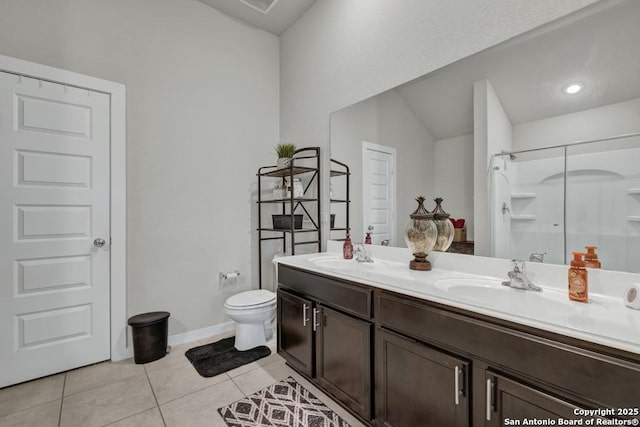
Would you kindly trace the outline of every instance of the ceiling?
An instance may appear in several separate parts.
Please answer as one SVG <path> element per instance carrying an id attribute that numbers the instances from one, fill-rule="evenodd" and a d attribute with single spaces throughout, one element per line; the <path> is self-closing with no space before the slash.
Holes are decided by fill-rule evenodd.
<path id="1" fill-rule="evenodd" d="M 198 0 L 201 2 L 218 10 L 231 17 L 257 28 L 260 28 L 278 36 L 285 32 L 291 25 L 311 7 L 316 0 L 276 0 L 274 5 L 270 8 L 266 14 L 251 7 L 238 0 Z M 269 3 L 262 0 L 245 0 L 251 3 L 261 4 L 262 3 Z"/>
<path id="2" fill-rule="evenodd" d="M 605 6 L 594 7 L 565 20 L 540 29 L 460 61 L 396 89 L 436 140 L 473 133 L 473 82 L 487 78 L 493 86 L 511 123 L 517 124 L 602 106 L 640 97 L 640 0 L 604 2 Z M 584 90 L 572 97 L 561 91 L 568 83 L 578 81 L 584 84 Z"/>

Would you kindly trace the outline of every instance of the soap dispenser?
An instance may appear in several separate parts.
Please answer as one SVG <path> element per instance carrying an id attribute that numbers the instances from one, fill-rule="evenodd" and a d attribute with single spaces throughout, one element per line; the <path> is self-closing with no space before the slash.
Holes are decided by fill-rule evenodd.
<path id="1" fill-rule="evenodd" d="M 578 302 L 588 302 L 588 273 L 585 267 L 585 263 L 583 259 L 584 253 L 580 252 L 572 252 L 574 258 L 571 262 L 571 266 L 568 272 L 568 289 L 569 299 Z"/>
<path id="2" fill-rule="evenodd" d="M 601 263 L 598 259 L 598 255 L 595 252 L 596 246 L 584 246 L 587 250 L 587 252 L 584 256 L 585 266 L 591 268 L 601 268 Z"/>
<path id="3" fill-rule="evenodd" d="M 351 241 L 350 234 L 348 233 L 347 232 L 346 237 L 343 246 L 343 258 L 346 259 L 352 259 L 353 257 L 353 245 Z"/>

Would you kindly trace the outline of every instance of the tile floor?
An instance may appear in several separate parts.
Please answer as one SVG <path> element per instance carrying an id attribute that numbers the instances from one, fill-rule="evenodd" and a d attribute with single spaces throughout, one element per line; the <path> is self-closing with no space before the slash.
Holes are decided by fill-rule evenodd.
<path id="1" fill-rule="evenodd" d="M 189 348 L 215 341 L 230 336 L 226 334 L 174 347 L 171 353 L 160 360 L 143 365 L 134 364 L 133 359 L 117 362 L 105 362 L 18 385 L 0 390 L 0 427 L 26 426 L 51 427 L 83 426 L 143 427 L 182 426 L 227 426 L 217 412 L 218 408 L 240 399 L 287 377 L 292 376 L 354 427 L 364 426 L 337 404 L 286 365 L 272 347 L 273 354 L 260 360 L 211 378 L 203 378 L 198 374 L 184 355 Z"/>

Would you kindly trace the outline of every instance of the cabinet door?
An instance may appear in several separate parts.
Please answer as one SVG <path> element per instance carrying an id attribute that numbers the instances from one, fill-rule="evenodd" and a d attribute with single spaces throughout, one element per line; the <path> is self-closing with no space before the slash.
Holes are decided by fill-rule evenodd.
<path id="1" fill-rule="evenodd" d="M 529 420 L 544 420 L 551 419 L 556 421 L 560 418 L 571 420 L 582 419 L 574 414 L 574 410 L 580 407 L 569 402 L 524 384 L 487 371 L 486 375 L 485 408 L 485 426 L 522 425 L 525 418 Z"/>
<path id="2" fill-rule="evenodd" d="M 282 357 L 286 359 L 291 366 L 310 377 L 314 375 L 313 368 L 313 337 L 312 320 L 313 304 L 310 300 L 296 296 L 280 289 L 278 291 L 277 309 L 278 335 L 278 352 Z"/>
<path id="3" fill-rule="evenodd" d="M 338 312 L 320 305 L 314 316 L 316 335 L 316 377 L 321 386 L 349 408 L 367 420 L 371 420 L 371 403 L 372 399 L 371 382 L 371 344 L 372 324 Z"/>
<path id="4" fill-rule="evenodd" d="M 457 427 L 468 426 L 470 417 L 469 390 L 470 366 L 468 362 L 405 337 L 379 328 L 376 333 L 376 425 L 388 427 L 440 427 L 444 426 Z"/>

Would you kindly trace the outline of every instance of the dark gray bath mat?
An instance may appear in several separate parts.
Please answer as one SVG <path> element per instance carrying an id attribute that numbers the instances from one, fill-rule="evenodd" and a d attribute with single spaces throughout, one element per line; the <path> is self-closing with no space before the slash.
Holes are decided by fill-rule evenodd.
<path id="1" fill-rule="evenodd" d="M 290 377 L 249 396 L 217 410 L 229 427 L 253 427 L 257 426 L 300 427 L 349 427 L 349 424 L 297 382 Z"/>
<path id="2" fill-rule="evenodd" d="M 265 346 L 261 346 L 245 351 L 239 351 L 234 348 L 235 337 L 231 337 L 219 341 L 190 349 L 184 354 L 190 361 L 201 376 L 206 377 L 211 377 L 257 360 L 267 356 L 271 354 L 271 350 Z"/>

